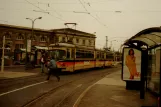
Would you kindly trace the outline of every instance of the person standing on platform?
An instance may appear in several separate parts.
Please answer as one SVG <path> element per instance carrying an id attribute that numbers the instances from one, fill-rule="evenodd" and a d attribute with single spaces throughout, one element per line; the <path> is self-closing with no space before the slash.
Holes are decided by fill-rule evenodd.
<path id="1" fill-rule="evenodd" d="M 45 59 L 44 54 L 43 56 L 42 54 L 41 61 L 41 73 L 44 73 Z"/>

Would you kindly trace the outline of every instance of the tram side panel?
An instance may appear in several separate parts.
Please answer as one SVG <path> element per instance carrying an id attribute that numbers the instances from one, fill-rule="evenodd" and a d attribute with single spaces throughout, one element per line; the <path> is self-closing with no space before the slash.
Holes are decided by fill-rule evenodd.
<path id="1" fill-rule="evenodd" d="M 96 68 L 100 67 L 104 67 L 105 65 L 105 60 L 104 56 L 105 58 L 105 53 L 100 51 L 96 51 L 95 57 L 96 59 L 96 65 L 95 66 Z"/>
<path id="2" fill-rule="evenodd" d="M 95 64 L 94 57 L 94 50 L 89 50 L 81 49 L 77 49 L 76 52 L 76 58 L 75 62 L 76 60 L 75 67 L 76 70 L 85 69 L 93 68 Z"/>

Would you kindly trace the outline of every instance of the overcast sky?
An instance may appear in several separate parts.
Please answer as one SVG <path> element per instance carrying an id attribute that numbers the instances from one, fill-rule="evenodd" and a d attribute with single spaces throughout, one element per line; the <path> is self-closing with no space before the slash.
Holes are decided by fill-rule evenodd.
<path id="1" fill-rule="evenodd" d="M 157 27 L 161 25 L 161 0 L 0 0 L 0 23 L 14 25 L 22 26 L 31 27 L 31 21 L 25 19 L 28 17 L 33 19 L 41 16 L 43 18 L 40 20 L 36 20 L 35 25 L 36 28 L 46 29 L 50 29 L 63 28 L 65 27 L 64 23 L 77 23 L 76 29 L 91 33 L 96 32 L 97 39 L 96 40 L 96 46 L 99 48 L 105 46 L 105 36 L 108 36 L 109 41 L 108 46 L 110 46 L 110 40 L 117 40 L 117 42 L 112 42 L 115 50 L 119 50 L 118 49 L 123 41 L 133 36 L 140 31 L 147 28 L 152 27 Z M 91 14 L 87 14 L 88 11 Z M 42 13 L 41 11 L 46 11 Z M 35 11 L 32 10 L 37 10 Z"/>

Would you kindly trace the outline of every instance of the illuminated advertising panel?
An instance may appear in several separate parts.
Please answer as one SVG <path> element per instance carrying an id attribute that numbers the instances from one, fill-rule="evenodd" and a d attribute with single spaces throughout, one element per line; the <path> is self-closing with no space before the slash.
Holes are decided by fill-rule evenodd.
<path id="1" fill-rule="evenodd" d="M 122 77 L 122 79 L 125 80 L 136 81 L 140 81 L 141 79 L 140 80 L 141 68 L 141 51 L 138 50 L 133 48 L 124 48 L 123 55 L 123 67 L 122 71 L 123 69 L 122 74 L 123 72 Z"/>

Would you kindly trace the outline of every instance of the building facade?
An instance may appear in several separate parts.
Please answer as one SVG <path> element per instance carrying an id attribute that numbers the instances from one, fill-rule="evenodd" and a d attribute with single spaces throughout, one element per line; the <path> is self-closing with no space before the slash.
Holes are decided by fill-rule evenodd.
<path id="1" fill-rule="evenodd" d="M 1 23 L 0 28 L 0 39 L 3 40 L 3 36 L 5 36 L 5 46 L 6 48 L 10 48 L 12 53 L 16 49 L 26 49 L 26 42 L 27 44 L 26 40 L 29 39 L 33 40 L 32 41 L 32 45 L 39 46 L 47 46 L 49 42 L 48 36 L 52 36 L 50 31 L 46 30 L 38 29 L 34 29 L 34 34 L 32 37 L 31 32 L 31 28 L 23 27 L 14 26 L 8 25 L 2 25 Z M 0 47 L 2 47 L 2 41 L 0 41 Z"/>
<path id="2" fill-rule="evenodd" d="M 77 45 L 84 46 L 95 47 L 95 42 L 96 36 L 93 34 L 88 33 L 77 30 L 72 29 L 68 28 L 58 29 L 50 30 L 34 29 L 34 33 L 32 37 L 31 32 L 31 28 L 15 26 L 0 24 L 0 39 L 1 39 L 0 43 L 0 47 L 2 47 L 2 43 L 3 37 L 4 35 L 6 39 L 5 43 L 5 47 L 11 48 L 12 53 L 15 49 L 19 48 L 22 49 L 26 49 L 26 41 L 27 39 L 31 39 L 32 41 L 32 46 L 39 46 L 46 47 L 50 44 L 56 43 L 59 42 L 66 42 L 72 39 L 72 43 Z"/>
<path id="3" fill-rule="evenodd" d="M 37 59 L 38 61 L 41 56 L 41 50 L 46 49 L 51 44 L 57 43 L 60 42 L 69 42 L 76 45 L 82 46 L 95 47 L 95 42 L 96 36 L 93 34 L 88 33 L 77 30 L 71 29 L 70 28 L 56 29 L 49 30 L 37 29 L 34 28 L 34 32 L 32 36 L 32 29 L 30 28 L 17 26 L 0 24 L 0 40 L 1 38 L 0 45 L 0 50 L 1 48 L 0 54 L 0 58 L 2 54 L 2 50 L 3 42 L 2 44 L 3 36 L 5 36 L 5 48 L 7 48 L 7 50 L 5 50 L 5 56 L 9 56 L 8 61 L 11 62 L 13 62 L 9 60 L 12 60 L 12 56 L 14 56 L 14 60 L 22 61 L 23 59 L 23 64 L 25 61 L 27 41 L 27 40 L 31 40 L 32 41 L 31 45 L 33 46 L 31 47 L 39 47 L 40 51 L 38 54 Z M 16 53 L 21 53 L 17 55 L 14 54 Z M 44 47 L 45 48 L 40 48 L 40 47 Z M 18 51 L 21 50 L 21 52 Z M 9 48 L 9 52 L 8 50 Z"/>
<path id="4" fill-rule="evenodd" d="M 69 41 L 74 44 L 80 46 L 81 46 L 95 47 L 95 42 L 96 36 L 93 34 L 88 33 L 77 30 L 72 29 L 68 28 L 64 28 L 66 29 L 58 29 L 50 30 L 54 33 L 55 37 L 54 35 L 55 39 L 55 42 L 67 42 Z"/>

